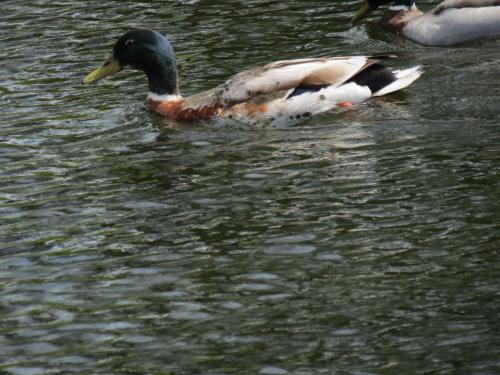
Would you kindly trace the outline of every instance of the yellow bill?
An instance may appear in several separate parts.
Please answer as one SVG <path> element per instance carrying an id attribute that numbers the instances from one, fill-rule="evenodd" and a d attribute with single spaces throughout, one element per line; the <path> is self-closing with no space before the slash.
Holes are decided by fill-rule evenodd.
<path id="1" fill-rule="evenodd" d="M 365 18 L 376 9 L 376 7 L 371 5 L 365 0 L 364 4 L 361 7 L 353 17 L 350 22 L 354 25 L 358 24 L 359 22 Z"/>
<path id="2" fill-rule="evenodd" d="M 102 67 L 97 68 L 87 75 L 83 80 L 83 84 L 90 84 L 97 81 L 101 79 L 112 75 L 120 71 L 122 68 L 118 61 L 112 56 L 111 56 Z"/>

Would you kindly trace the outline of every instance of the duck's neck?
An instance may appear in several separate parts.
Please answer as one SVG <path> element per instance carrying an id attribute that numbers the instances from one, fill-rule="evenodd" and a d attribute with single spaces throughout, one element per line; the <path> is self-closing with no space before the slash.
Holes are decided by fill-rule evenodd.
<path id="1" fill-rule="evenodd" d="M 175 57 L 167 56 L 160 53 L 155 53 L 153 58 L 148 59 L 147 62 L 142 69 L 146 74 L 148 79 L 149 91 L 150 93 L 160 97 L 167 96 L 179 96 L 178 81 Z"/>
<path id="2" fill-rule="evenodd" d="M 392 6 L 385 13 L 381 21 L 382 27 L 386 29 L 391 31 L 400 32 L 410 22 L 414 19 L 420 17 L 423 13 L 419 11 L 415 4 L 415 0 L 395 0 Z"/>

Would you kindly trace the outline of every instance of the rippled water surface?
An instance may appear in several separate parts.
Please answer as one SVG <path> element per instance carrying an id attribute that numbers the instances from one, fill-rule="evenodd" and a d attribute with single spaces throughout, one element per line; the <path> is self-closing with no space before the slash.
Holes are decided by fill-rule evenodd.
<path id="1" fill-rule="evenodd" d="M 374 22 L 351 29 L 348 21 L 359 3 L 355 1 L 85 1 L 16 1 L 1 2 L 0 26 L 0 374 L 19 375 L 58 374 L 430 374 L 499 374 L 500 366 L 500 40 L 481 41 L 448 48 L 426 48 L 381 31 Z M 424 65 L 425 76 L 403 92 L 339 113 L 329 113 L 288 129 L 216 127 L 205 124 L 172 127 L 143 109 L 146 83 L 140 73 L 126 72 L 92 87 L 80 86 L 82 77 L 105 60 L 116 37 L 132 26 L 155 28 L 169 36 L 178 54 L 182 92 L 188 95 L 211 87 L 240 70 L 280 59 L 296 57 L 397 52 L 401 59 L 389 63 L 394 66 Z M 420 1 L 422 9 L 430 9 L 431 2 Z"/>

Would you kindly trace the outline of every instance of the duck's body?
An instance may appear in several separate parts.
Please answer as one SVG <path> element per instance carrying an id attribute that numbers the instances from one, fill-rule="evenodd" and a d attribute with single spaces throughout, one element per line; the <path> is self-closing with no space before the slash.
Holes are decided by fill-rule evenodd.
<path id="1" fill-rule="evenodd" d="M 151 110 L 174 121 L 192 121 L 218 119 L 230 119 L 249 124 L 286 125 L 334 108 L 348 106 L 362 102 L 373 96 L 381 96 L 401 89 L 409 85 L 419 77 L 421 72 L 419 67 L 393 71 L 383 67 L 376 59 L 364 56 L 304 59 L 274 62 L 263 67 L 241 72 L 215 88 L 189 97 L 182 97 L 178 91 L 176 65 L 174 52 L 167 39 L 160 34 L 149 30 L 134 30 L 121 37 L 115 45 L 112 57 L 103 67 L 97 69 L 85 78 L 84 83 L 90 83 L 120 70 L 127 65 L 145 72 L 148 77 L 150 92 L 147 99 L 147 104 Z"/>
<path id="2" fill-rule="evenodd" d="M 407 70 L 394 72 L 383 68 L 369 57 L 357 56 L 356 57 L 292 60 L 276 62 L 263 67 L 242 72 L 215 88 L 195 95 L 184 98 L 179 95 L 171 96 L 159 96 L 149 93 L 147 102 L 151 110 L 174 121 L 189 121 L 218 119 L 229 119 L 248 124 L 288 125 L 337 107 L 346 107 L 363 102 L 373 96 L 381 96 L 407 86 L 420 76 L 420 68 L 412 68 Z M 362 75 L 373 75 L 371 82 L 361 82 Z"/>
<path id="3" fill-rule="evenodd" d="M 394 0 L 393 6 L 386 11 L 380 23 L 383 28 L 400 33 L 406 37 L 420 44 L 431 46 L 446 46 L 479 39 L 500 36 L 500 0 L 445 0 L 428 13 L 423 13 L 418 10 L 414 0 Z M 354 24 L 365 17 L 372 11 L 382 4 L 392 0 L 366 0 L 365 4 L 353 19 Z"/>

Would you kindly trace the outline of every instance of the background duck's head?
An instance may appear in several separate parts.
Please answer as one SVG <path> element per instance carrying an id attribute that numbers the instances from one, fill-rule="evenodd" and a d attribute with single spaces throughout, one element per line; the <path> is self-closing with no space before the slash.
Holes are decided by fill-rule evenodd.
<path id="1" fill-rule="evenodd" d="M 84 78 L 83 83 L 89 84 L 116 73 L 127 67 L 142 71 L 148 76 L 149 88 L 151 92 L 160 95 L 170 95 L 178 93 L 177 78 L 176 60 L 174 51 L 169 41 L 162 35 L 156 31 L 144 29 L 138 29 L 127 32 L 116 41 L 110 58 L 100 67 L 91 72 Z"/>
<path id="2" fill-rule="evenodd" d="M 394 7 L 401 6 L 410 9 L 415 5 L 415 0 L 365 0 L 364 3 L 351 20 L 352 24 L 357 24 L 365 18 L 381 5 L 387 4 L 392 1 Z"/>

